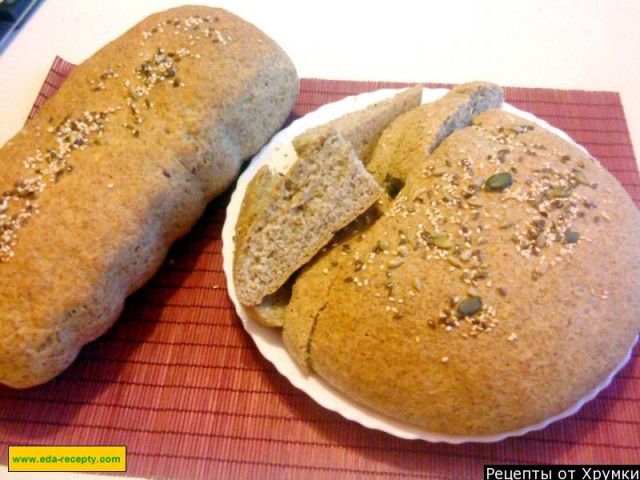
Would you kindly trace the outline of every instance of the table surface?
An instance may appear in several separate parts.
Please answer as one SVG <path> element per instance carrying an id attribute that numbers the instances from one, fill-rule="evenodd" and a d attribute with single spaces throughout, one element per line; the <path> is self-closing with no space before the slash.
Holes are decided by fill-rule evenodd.
<path id="1" fill-rule="evenodd" d="M 301 77 L 349 80 L 371 80 L 458 83 L 476 79 L 489 80 L 507 86 L 616 91 L 620 93 L 637 159 L 640 151 L 640 72 L 639 56 L 640 32 L 635 23 L 640 16 L 640 2 L 616 0 L 607 2 L 591 0 L 583 2 L 578 10 L 571 1 L 530 1 L 525 4 L 506 1 L 479 2 L 453 1 L 436 4 L 395 1 L 392 13 L 387 5 L 362 7 L 359 3 L 327 1 L 315 8 L 304 2 L 273 1 L 268 2 L 246 1 L 217 1 L 215 5 L 225 8 L 254 23 L 277 41 L 292 58 Z M 78 64 L 98 48 L 150 13 L 182 3 L 168 0 L 141 1 L 103 0 L 88 2 L 77 0 L 44 0 L 25 25 L 15 33 L 12 41 L 0 56 L 0 145 L 9 138 L 23 125 L 55 55 Z M 10 478 L 43 478 L 41 474 L 12 474 Z M 77 478 L 68 474 L 52 474 L 52 478 Z"/>

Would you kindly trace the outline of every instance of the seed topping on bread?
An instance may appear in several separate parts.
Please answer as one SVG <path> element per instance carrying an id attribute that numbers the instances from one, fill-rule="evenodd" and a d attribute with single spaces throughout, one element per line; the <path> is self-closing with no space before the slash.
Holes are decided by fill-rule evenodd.
<path id="1" fill-rule="evenodd" d="M 31 217 L 39 212 L 37 199 L 42 191 L 49 185 L 57 184 L 64 176 L 72 173 L 74 168 L 71 158 L 74 151 L 98 145 L 111 115 L 124 107 L 120 106 L 97 112 L 85 112 L 82 116 L 75 118 L 68 116 L 56 126 L 48 127 L 48 133 L 52 136 L 51 147 L 46 149 L 36 148 L 34 155 L 27 158 L 23 163 L 26 172 L 24 177 L 14 182 L 14 188 L 3 192 L 0 202 L 0 263 L 5 263 L 14 257 L 14 249 L 20 229 L 26 227 Z"/>
<path id="2" fill-rule="evenodd" d="M 352 271 L 342 279 L 358 288 L 371 288 L 374 296 L 385 300 L 384 310 L 392 321 L 402 320 L 404 308 L 411 308 L 411 301 L 422 292 L 423 279 L 416 276 L 407 281 L 406 276 L 412 262 L 425 261 L 443 261 L 459 281 L 458 286 L 442 302 L 437 317 L 424 319 L 431 329 L 441 328 L 448 332 L 456 331 L 466 339 L 496 330 L 500 323 L 500 312 L 489 298 L 509 296 L 505 286 L 493 284 L 492 272 L 501 265 L 490 265 L 484 261 L 484 248 L 492 242 L 503 241 L 507 232 L 516 252 L 531 261 L 530 272 L 532 281 L 537 280 L 555 266 L 568 259 L 581 242 L 590 240 L 581 235 L 575 221 L 592 215 L 595 223 L 600 222 L 594 214 L 598 207 L 593 198 L 593 190 L 598 187 L 589 182 L 584 158 L 574 160 L 568 155 L 517 137 L 534 131 L 536 127 L 524 122 L 509 129 L 501 128 L 494 132 L 482 125 L 471 126 L 486 144 L 477 147 L 491 148 L 493 153 L 482 159 L 473 151 L 461 150 L 426 161 L 416 173 L 421 179 L 418 187 L 401 190 L 385 215 L 386 219 L 419 217 L 412 232 L 403 227 L 395 232 L 389 230 L 379 239 L 362 243 L 374 246 L 370 252 L 363 252 L 348 244 L 342 245 L 342 254 L 351 256 Z M 533 169 L 530 175 L 521 172 L 525 157 L 536 157 L 539 167 Z M 386 279 L 382 288 L 368 272 L 383 271 Z M 518 339 L 517 332 L 507 332 L 502 336 L 511 343 Z M 500 240 L 496 239 L 495 230 L 501 231 Z M 513 210 L 513 203 L 520 204 L 522 208 Z M 551 159 L 562 159 L 558 164 Z M 606 292 L 599 295 L 609 298 Z"/>
<path id="3" fill-rule="evenodd" d="M 227 11 L 204 6 L 188 5 L 150 15 L 80 63 L 56 92 L 11 140 L 1 148 L 0 189 L 2 208 L 0 223 L 0 316 L 3 320 L 0 329 L 0 382 L 14 388 L 26 388 L 51 380 L 73 362 L 82 347 L 102 335 L 118 319 L 127 296 L 143 286 L 161 266 L 171 245 L 189 232 L 206 210 L 206 205 L 233 184 L 241 168 L 279 130 L 289 114 L 299 93 L 299 80 L 293 64 L 281 47 L 250 23 Z"/>
<path id="4" fill-rule="evenodd" d="M 140 51 L 138 55 L 146 59 L 134 71 L 126 73 L 120 71 L 121 64 L 106 68 L 97 78 L 88 80 L 88 89 L 97 95 L 109 88 L 123 88 L 122 103 L 99 111 L 86 111 L 77 116 L 67 115 L 62 121 L 48 127 L 46 131 L 50 137 L 43 139 L 43 145 L 36 148 L 34 154 L 23 161 L 25 171 L 24 176 L 16 180 L 13 189 L 2 192 L 0 199 L 0 263 L 5 263 L 14 257 L 14 249 L 21 229 L 27 226 L 31 217 L 39 212 L 37 199 L 44 189 L 55 184 L 74 171 L 73 152 L 98 147 L 103 143 L 103 136 L 118 124 L 130 131 L 133 137 L 138 138 L 145 132 L 142 126 L 145 117 L 155 106 L 151 96 L 153 88 L 162 83 L 168 83 L 175 88 L 186 87 L 179 74 L 181 60 L 188 58 L 193 61 L 200 59 L 200 55 L 188 49 L 205 40 L 216 44 L 225 45 L 233 39 L 215 27 L 220 18 L 209 16 L 201 16 L 196 14 L 185 18 L 174 18 L 159 23 L 151 30 L 142 32 L 141 47 L 154 46 L 152 52 Z M 153 37 L 166 31 L 175 35 L 186 35 L 185 46 L 169 52 L 155 41 Z M 111 191 L 116 185 L 107 181 L 104 186 Z M 125 80 L 121 84 L 112 83 L 123 76 Z M 120 115 L 123 120 L 111 121 L 115 115 Z M 42 132 L 38 131 L 36 135 L 42 139 Z M 165 176 L 170 177 L 171 173 L 166 171 Z"/>

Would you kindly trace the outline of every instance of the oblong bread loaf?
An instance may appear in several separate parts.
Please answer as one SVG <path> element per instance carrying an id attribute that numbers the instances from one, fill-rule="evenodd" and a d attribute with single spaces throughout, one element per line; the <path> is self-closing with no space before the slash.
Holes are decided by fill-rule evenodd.
<path id="1" fill-rule="evenodd" d="M 144 284 L 159 267 L 172 243 L 191 229 L 209 201 L 232 184 L 244 159 L 254 155 L 287 118 L 299 92 L 299 81 L 293 63 L 276 43 L 252 25 L 223 10 L 189 5 L 150 16 L 78 66 L 60 89 L 28 124 L 0 150 L 0 307 L 0 383 L 19 388 L 43 383 L 56 376 L 72 362 L 82 346 L 105 332 L 117 319 L 126 296 Z"/>

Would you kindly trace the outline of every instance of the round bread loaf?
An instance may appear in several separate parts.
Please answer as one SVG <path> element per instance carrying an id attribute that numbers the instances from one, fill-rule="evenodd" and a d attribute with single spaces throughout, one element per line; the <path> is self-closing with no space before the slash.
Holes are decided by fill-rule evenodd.
<path id="1" fill-rule="evenodd" d="M 222 9 L 187 5 L 150 16 L 78 66 L 55 95 L 43 105 L 37 116 L 0 150 L 0 382 L 13 387 L 28 387 L 52 379 L 71 363 L 83 345 L 105 332 L 118 317 L 126 296 L 144 284 L 159 267 L 170 245 L 193 226 L 210 200 L 226 189 L 235 179 L 244 160 L 254 155 L 285 121 L 297 98 L 299 83 L 295 68 L 280 47 L 257 28 Z"/>
<path id="2" fill-rule="evenodd" d="M 422 164 L 417 165 L 392 205 L 378 221 L 334 247 L 342 252 L 340 262 L 322 263 L 320 268 L 338 271 L 324 298 L 304 300 L 296 292 L 311 292 L 323 276 L 312 264 L 297 280 L 291 304 L 313 324 L 309 347 L 311 368 L 344 394 L 391 417 L 423 427 L 429 431 L 462 436 L 480 436 L 515 431 L 564 412 L 605 379 L 627 354 L 640 328 L 640 214 L 626 192 L 602 166 L 581 149 L 533 123 L 501 110 L 492 110 L 476 116 L 472 125 L 452 133 Z"/>

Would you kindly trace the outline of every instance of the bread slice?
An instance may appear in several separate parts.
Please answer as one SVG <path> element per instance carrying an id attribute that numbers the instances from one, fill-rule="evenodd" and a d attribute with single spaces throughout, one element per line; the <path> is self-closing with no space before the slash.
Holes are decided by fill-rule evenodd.
<path id="1" fill-rule="evenodd" d="M 270 188 L 277 182 L 278 174 L 270 169 L 268 165 L 263 165 L 256 173 L 247 187 L 241 206 L 236 226 L 234 239 L 236 247 L 242 249 L 245 243 L 249 228 L 257 217 L 264 204 L 263 200 Z"/>
<path id="2" fill-rule="evenodd" d="M 321 142 L 307 149 L 284 176 L 265 195 L 258 215 L 254 215 L 251 223 L 241 235 L 242 243 L 236 247 L 234 255 L 234 281 L 238 298 L 244 305 L 258 305 L 264 298 L 282 286 L 293 273 L 308 261 L 333 237 L 334 233 L 352 221 L 374 203 L 382 195 L 382 190 L 367 172 L 351 146 L 338 132 L 333 131 Z"/>
<path id="3" fill-rule="evenodd" d="M 247 187 L 242 203 L 236 227 L 235 243 L 237 248 L 243 248 L 250 227 L 259 215 L 266 202 L 264 200 L 270 190 L 276 183 L 281 174 L 271 170 L 268 165 L 264 165 L 255 175 Z M 291 296 L 291 285 L 285 284 L 276 292 L 264 298 L 260 305 L 250 306 L 245 306 L 245 310 L 251 319 L 264 326 L 271 327 L 282 327 L 285 311 Z"/>
<path id="4" fill-rule="evenodd" d="M 265 297 L 259 305 L 251 306 L 245 306 L 245 311 L 252 320 L 263 326 L 276 328 L 283 327 L 285 320 L 285 314 L 291 298 L 292 292 L 292 282 L 288 281 L 274 293 Z"/>
<path id="5" fill-rule="evenodd" d="M 498 108 L 503 102 L 503 92 L 499 86 L 484 82 L 470 82 L 456 87 L 439 100 L 424 104 L 400 116 L 385 129 L 380 138 L 367 168 L 380 184 L 384 184 L 388 190 L 397 190 L 401 186 L 409 172 L 438 146 L 440 142 L 455 130 L 467 126 L 475 115 L 491 108 Z"/>
<path id="6" fill-rule="evenodd" d="M 364 164 L 368 164 L 381 134 L 391 121 L 400 115 L 420 105 L 422 97 L 422 86 L 418 85 L 403 91 L 391 98 L 376 103 L 364 109 L 344 115 L 326 124 L 312 128 L 295 137 L 292 142 L 296 151 L 301 154 L 308 148 L 322 141 L 333 130 L 339 132 L 346 140 L 352 144 L 357 155 Z"/>

